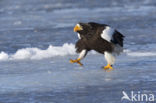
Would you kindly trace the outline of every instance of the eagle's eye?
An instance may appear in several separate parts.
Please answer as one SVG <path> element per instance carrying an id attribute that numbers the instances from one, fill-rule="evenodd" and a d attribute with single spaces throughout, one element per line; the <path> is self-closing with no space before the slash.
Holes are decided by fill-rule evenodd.
<path id="1" fill-rule="evenodd" d="M 79 24 L 77 24 L 74 28 L 74 32 L 80 31 L 83 30 L 82 26 Z"/>

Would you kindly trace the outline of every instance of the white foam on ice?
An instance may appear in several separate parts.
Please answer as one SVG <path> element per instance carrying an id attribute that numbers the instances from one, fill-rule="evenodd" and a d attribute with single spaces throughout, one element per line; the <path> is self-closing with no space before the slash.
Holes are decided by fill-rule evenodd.
<path id="1" fill-rule="evenodd" d="M 75 49 L 75 48 L 74 44 L 70 44 L 66 43 L 61 46 L 55 46 L 51 45 L 45 50 L 44 50 L 37 48 L 25 48 L 17 50 L 14 54 L 8 54 L 2 51 L 0 54 L 0 61 L 11 60 L 22 60 L 26 59 L 37 60 L 46 58 L 50 58 L 56 56 L 74 55 L 76 54 Z"/>
<path id="2" fill-rule="evenodd" d="M 156 52 L 128 52 L 126 53 L 128 56 L 139 57 L 152 56 L 156 56 Z"/>
<path id="3" fill-rule="evenodd" d="M 8 58 L 8 54 L 2 51 L 0 54 L 0 60 L 7 60 Z"/>
<path id="4" fill-rule="evenodd" d="M 156 48 L 155 44 L 156 45 L 155 43 L 149 43 L 151 44 L 147 44 L 139 45 L 140 44 L 136 45 L 138 44 L 130 45 L 125 45 L 126 49 L 127 48 L 129 49 L 124 50 L 124 54 L 125 52 L 127 56 L 138 57 L 143 57 L 147 56 L 151 57 L 152 56 L 156 56 L 156 51 L 155 53 Z"/>
<path id="5" fill-rule="evenodd" d="M 15 53 L 11 54 L 6 53 L 2 51 L 0 53 L 0 61 L 13 60 L 24 60 L 28 59 L 33 60 L 38 60 L 43 59 L 50 58 L 58 56 L 75 55 L 76 55 L 76 52 L 75 45 L 71 43 L 66 43 L 61 46 L 57 46 L 49 45 L 49 47 L 48 48 L 44 50 L 37 48 L 25 48 L 17 50 Z M 131 56 L 135 57 L 135 56 L 139 57 L 150 56 L 156 56 L 156 53 L 151 51 L 151 52 L 146 51 L 148 50 L 144 50 L 144 52 L 138 51 L 134 51 L 130 49 L 126 49 L 125 51 L 124 49 L 124 53 L 128 56 Z M 98 54 L 94 51 L 89 52 L 92 54 Z"/>

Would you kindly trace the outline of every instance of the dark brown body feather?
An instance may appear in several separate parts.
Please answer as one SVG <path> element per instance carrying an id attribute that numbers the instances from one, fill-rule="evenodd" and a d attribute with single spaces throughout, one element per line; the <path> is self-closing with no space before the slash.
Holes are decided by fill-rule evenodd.
<path id="1" fill-rule="evenodd" d="M 80 24 L 85 26 L 82 27 L 85 27 L 83 31 L 79 31 L 78 33 L 80 34 L 81 39 L 78 40 L 76 44 L 76 49 L 78 50 L 76 50 L 78 53 L 82 51 L 84 49 L 89 50 L 87 51 L 92 50 L 94 50 L 100 53 L 104 54 L 104 51 L 112 52 L 114 47 L 112 46 L 115 44 L 120 44 L 118 45 L 123 46 L 123 38 L 124 36 L 122 34 L 115 30 L 114 34 L 113 35 L 113 40 L 112 38 L 111 42 L 107 42 L 109 41 L 103 39 L 102 37 L 101 39 L 101 35 L 103 31 L 107 25 L 103 24 L 91 23 L 86 24 L 88 25 L 81 23 Z"/>

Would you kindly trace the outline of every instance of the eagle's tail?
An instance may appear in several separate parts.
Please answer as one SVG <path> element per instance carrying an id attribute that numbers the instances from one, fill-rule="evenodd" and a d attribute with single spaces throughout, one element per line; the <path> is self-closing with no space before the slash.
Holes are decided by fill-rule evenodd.
<path id="1" fill-rule="evenodd" d="M 116 44 L 115 43 L 114 48 L 113 54 L 117 55 L 121 55 L 119 54 L 123 52 L 123 47 L 118 44 Z"/>

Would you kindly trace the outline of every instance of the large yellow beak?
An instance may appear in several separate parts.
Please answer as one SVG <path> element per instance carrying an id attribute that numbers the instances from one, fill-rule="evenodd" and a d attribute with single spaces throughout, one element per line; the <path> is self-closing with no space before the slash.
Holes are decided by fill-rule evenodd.
<path id="1" fill-rule="evenodd" d="M 76 32 L 82 30 L 82 28 L 78 23 L 74 28 L 74 32 Z"/>

